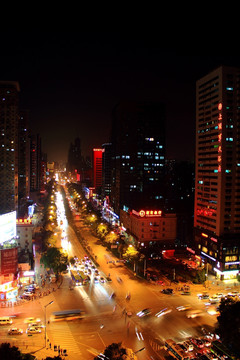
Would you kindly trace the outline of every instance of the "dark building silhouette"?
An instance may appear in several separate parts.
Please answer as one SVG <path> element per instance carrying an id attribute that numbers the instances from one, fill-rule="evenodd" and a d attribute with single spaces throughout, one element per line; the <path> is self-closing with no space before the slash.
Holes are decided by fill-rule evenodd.
<path id="1" fill-rule="evenodd" d="M 39 134 L 35 135 L 31 135 L 30 138 L 30 192 L 33 192 L 40 191 L 41 185 L 41 139 L 39 135 Z"/>
<path id="2" fill-rule="evenodd" d="M 20 88 L 18 82 L 12 81 L 0 81 L 0 126 L 1 130 L 0 143 L 0 214 L 2 214 L 17 210 L 18 204 L 18 134 L 19 112 L 19 96 Z"/>
<path id="3" fill-rule="evenodd" d="M 76 173 L 74 172 L 80 173 L 82 169 L 83 165 L 81 150 L 81 141 L 79 137 L 75 138 L 74 143 L 71 143 L 69 148 L 68 155 L 67 167 L 67 171 L 71 173 Z"/>
<path id="4" fill-rule="evenodd" d="M 18 196 L 19 210 L 26 202 L 29 196 L 30 188 L 30 168 L 29 170 L 30 164 L 30 148 L 29 125 L 29 111 L 20 111 L 19 123 L 18 138 L 18 150 L 19 148 L 18 155 Z"/>
<path id="5" fill-rule="evenodd" d="M 111 190 L 111 180 L 112 168 L 111 164 L 112 150 L 112 144 L 110 143 L 106 143 L 102 145 L 103 150 L 102 159 L 102 194 L 103 198 L 107 196 L 109 197 Z"/>
<path id="6" fill-rule="evenodd" d="M 112 143 L 112 176 L 110 200 L 115 212 L 119 214 L 123 206 L 136 209 L 140 208 L 144 205 L 145 208 L 163 208 L 164 200 L 164 174 L 165 152 L 165 107 L 162 103 L 142 102 L 124 102 L 115 106 L 112 116 L 111 143 Z"/>

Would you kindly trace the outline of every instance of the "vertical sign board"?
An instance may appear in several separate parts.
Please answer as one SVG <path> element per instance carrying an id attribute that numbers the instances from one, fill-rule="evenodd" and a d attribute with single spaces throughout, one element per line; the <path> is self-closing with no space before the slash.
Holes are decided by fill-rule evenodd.
<path id="1" fill-rule="evenodd" d="M 15 211 L 1 215 L 0 216 L 0 242 L 1 244 L 5 242 L 6 241 L 10 240 L 15 237 L 16 237 L 16 211 Z"/>
<path id="2" fill-rule="evenodd" d="M 4 249 L 0 250 L 0 274 L 3 275 L 7 275 L 12 273 L 16 273 L 18 266 L 18 252 L 17 248 L 13 248 L 11 249 Z"/>

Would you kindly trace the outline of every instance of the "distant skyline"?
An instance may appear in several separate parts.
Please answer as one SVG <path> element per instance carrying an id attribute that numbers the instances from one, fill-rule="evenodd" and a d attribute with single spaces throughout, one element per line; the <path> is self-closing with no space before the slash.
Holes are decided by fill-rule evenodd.
<path id="1" fill-rule="evenodd" d="M 30 32 L 3 33 L 2 49 L 0 59 L 0 80 L 11 80 L 18 81 L 20 85 L 20 109 L 30 109 L 30 127 L 34 133 L 39 133 L 42 139 L 42 150 L 47 153 L 49 161 L 61 161 L 66 162 L 69 147 L 76 137 L 80 137 L 82 144 L 82 152 L 84 156 L 91 155 L 92 147 L 100 147 L 103 143 L 108 142 L 111 124 L 111 113 L 114 106 L 122 100 L 145 101 L 158 101 L 166 104 L 166 150 L 167 158 L 175 158 L 179 160 L 194 160 L 195 142 L 195 88 L 197 80 L 220 65 L 236 66 L 240 68 L 240 56 L 218 56 L 219 52 L 214 55 L 190 55 L 185 49 L 161 47 L 160 43 L 132 34 L 81 32 Z"/>

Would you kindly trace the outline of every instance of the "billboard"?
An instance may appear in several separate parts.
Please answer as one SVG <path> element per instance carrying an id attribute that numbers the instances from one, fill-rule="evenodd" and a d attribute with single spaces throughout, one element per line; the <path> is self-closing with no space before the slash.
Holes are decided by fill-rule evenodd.
<path id="1" fill-rule="evenodd" d="M 18 250 L 17 248 L 13 248 L 11 249 L 6 249 L 0 250 L 0 273 L 1 275 L 5 275 L 13 273 L 16 273 L 18 266 Z"/>
<path id="2" fill-rule="evenodd" d="M 15 211 L 1 215 L 0 216 L 0 244 L 4 243 L 6 241 L 10 240 L 15 237 L 16 237 L 16 211 Z"/>

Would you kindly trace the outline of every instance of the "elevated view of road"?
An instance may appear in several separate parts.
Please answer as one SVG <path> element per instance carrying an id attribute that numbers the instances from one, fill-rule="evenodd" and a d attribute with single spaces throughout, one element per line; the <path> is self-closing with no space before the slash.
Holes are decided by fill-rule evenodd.
<path id="1" fill-rule="evenodd" d="M 165 340 L 170 338 L 177 342 L 182 342 L 189 338 L 203 335 L 203 329 L 213 330 L 216 324 L 216 313 L 211 315 L 207 311 L 206 301 L 202 300 L 197 296 L 199 287 L 191 285 L 191 295 L 182 295 L 177 290 L 178 284 L 173 284 L 173 294 L 165 294 L 161 291 L 168 286 L 166 278 L 164 285 L 149 282 L 136 276 L 120 261 L 111 254 L 91 232 L 90 227 L 86 226 L 80 217 L 75 217 L 74 212 L 76 231 L 67 223 L 64 208 L 58 211 L 59 217 L 59 227 L 56 233 L 57 245 L 64 248 L 69 257 L 73 257 L 77 260 L 62 276 L 61 284 L 49 283 L 47 287 L 56 289 L 45 296 L 11 309 L 1 309 L 4 315 L 17 315 L 14 319 L 14 327 L 23 329 L 23 336 L 11 336 L 11 343 L 17 345 L 25 351 L 47 346 L 49 352 L 56 354 L 66 349 L 69 359 L 92 359 L 104 350 L 108 344 L 121 342 L 136 353 L 138 359 L 163 359 L 167 354 L 163 347 Z M 41 333 L 26 334 L 28 326 L 25 319 L 31 316 L 40 321 L 43 325 Z M 80 310 L 79 314 L 70 321 L 60 321 L 54 313 L 68 310 Z M 85 274 L 89 280 L 84 284 L 77 284 L 77 278 L 74 278 L 74 272 L 80 271 Z M 0 333 L 2 341 L 9 341 L 9 336 L 1 326 Z M 36 260 L 37 271 L 39 275 L 45 271 Z M 215 290 L 209 290 L 209 294 L 213 294 Z M 38 357 L 38 351 L 34 354 Z M 60 196 L 60 204 L 62 200 Z"/>

